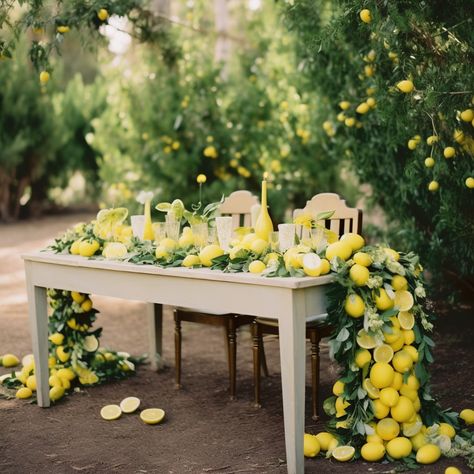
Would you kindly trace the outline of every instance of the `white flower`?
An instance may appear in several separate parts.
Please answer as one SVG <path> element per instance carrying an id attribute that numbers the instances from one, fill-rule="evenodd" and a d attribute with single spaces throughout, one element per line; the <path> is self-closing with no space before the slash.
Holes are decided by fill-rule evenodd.
<path id="1" fill-rule="evenodd" d="M 367 282 L 367 286 L 371 289 L 374 289 L 379 288 L 382 286 L 383 282 L 383 278 L 379 276 L 371 276 Z"/>
<path id="2" fill-rule="evenodd" d="M 415 295 L 420 298 L 424 298 L 426 297 L 426 293 L 424 288 L 423 285 L 419 284 L 417 284 L 417 286 L 415 289 Z"/>
<path id="3" fill-rule="evenodd" d="M 147 201 L 151 201 L 153 198 L 153 192 L 149 191 L 140 191 L 140 192 L 137 196 L 136 200 L 141 204 L 145 204 Z"/>
<path id="4" fill-rule="evenodd" d="M 115 242 L 111 242 L 106 244 L 104 249 L 102 253 L 105 258 L 108 259 L 120 259 L 124 257 L 127 253 L 127 248 L 123 243 Z"/>
<path id="5" fill-rule="evenodd" d="M 392 259 L 387 259 L 386 262 L 386 266 L 390 272 L 403 276 L 407 273 L 406 272 L 404 268 L 401 264 L 396 261 Z"/>

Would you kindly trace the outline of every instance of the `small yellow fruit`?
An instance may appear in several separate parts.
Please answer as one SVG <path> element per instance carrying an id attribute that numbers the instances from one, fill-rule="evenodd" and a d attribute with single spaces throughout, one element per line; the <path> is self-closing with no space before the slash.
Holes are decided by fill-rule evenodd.
<path id="1" fill-rule="evenodd" d="M 31 397 L 33 393 L 32 394 L 32 390 L 28 387 L 23 387 L 19 389 L 18 389 L 15 396 L 19 399 L 27 399 Z"/>
<path id="2" fill-rule="evenodd" d="M 347 127 L 352 127 L 356 124 L 356 120 L 354 118 L 350 117 L 345 119 L 344 122 Z"/>
<path id="3" fill-rule="evenodd" d="M 438 142 L 438 136 L 434 135 L 427 137 L 426 143 L 430 146 L 434 146 L 433 145 Z"/>
<path id="4" fill-rule="evenodd" d="M 63 25 L 61 25 L 57 27 L 57 32 L 63 34 L 68 33 L 70 30 L 69 26 Z"/>
<path id="5" fill-rule="evenodd" d="M 412 358 L 409 353 L 403 350 L 399 350 L 401 351 L 396 352 L 392 360 L 392 364 L 395 369 L 396 370 L 401 373 L 404 373 L 410 370 L 413 366 L 413 362 Z"/>
<path id="6" fill-rule="evenodd" d="M 465 180 L 465 184 L 467 188 L 472 189 L 474 188 L 474 177 L 469 177 Z"/>
<path id="7" fill-rule="evenodd" d="M 268 246 L 268 242 L 260 238 L 256 238 L 250 245 L 250 250 L 254 253 L 258 255 L 262 254 L 267 248 Z"/>
<path id="8" fill-rule="evenodd" d="M 474 118 L 474 111 L 471 109 L 467 109 L 460 113 L 460 118 L 465 122 L 471 122 Z"/>
<path id="9" fill-rule="evenodd" d="M 369 110 L 370 108 L 368 104 L 369 103 L 363 102 L 357 106 L 356 111 L 357 113 L 362 114 L 366 114 Z"/>
<path id="10" fill-rule="evenodd" d="M 431 444 L 427 444 L 419 448 L 416 455 L 416 461 L 421 464 L 431 464 L 435 462 L 440 458 L 441 454 L 441 450 L 437 445 Z"/>
<path id="11" fill-rule="evenodd" d="M 380 419 L 378 420 L 386 418 L 390 411 L 390 407 L 389 407 L 383 403 L 380 399 L 376 399 L 372 401 L 373 405 L 373 410 L 375 418 Z"/>
<path id="12" fill-rule="evenodd" d="M 434 167 L 435 163 L 435 160 L 431 157 L 427 157 L 424 161 L 425 167 L 430 168 Z"/>
<path id="13" fill-rule="evenodd" d="M 372 349 L 377 346 L 377 342 L 373 336 L 368 333 L 363 329 L 362 329 L 358 331 L 356 339 L 359 346 L 360 347 L 367 349 Z"/>
<path id="14" fill-rule="evenodd" d="M 368 254 L 364 252 L 358 252 L 354 254 L 353 259 L 356 264 L 361 265 L 365 267 L 369 267 L 373 262 L 372 257 Z"/>
<path id="15" fill-rule="evenodd" d="M 371 353 L 366 349 L 360 349 L 356 351 L 355 358 L 355 364 L 360 368 L 362 368 L 371 361 L 372 357 L 371 358 Z"/>
<path id="16" fill-rule="evenodd" d="M 372 462 L 378 461 L 384 457 L 385 453 L 385 448 L 383 444 L 375 442 L 368 442 L 362 446 L 361 451 L 361 455 L 364 460 Z"/>
<path id="17" fill-rule="evenodd" d="M 120 406 L 113 404 L 109 405 L 107 405 L 103 407 L 100 411 L 100 416 L 105 420 L 110 421 L 118 419 L 121 416 L 122 412 Z"/>
<path id="18" fill-rule="evenodd" d="M 101 8 L 98 12 L 97 14 L 98 18 L 102 21 L 106 21 L 107 20 L 109 16 L 108 12 L 105 8 Z"/>
<path id="19" fill-rule="evenodd" d="M 167 259 L 169 256 L 169 251 L 164 247 L 160 245 L 156 248 L 155 253 L 155 257 L 158 259 Z"/>
<path id="20" fill-rule="evenodd" d="M 91 300 L 90 299 L 86 299 L 86 300 L 82 302 L 81 307 L 82 310 L 87 313 L 88 312 L 92 310 L 93 304 Z"/>
<path id="21" fill-rule="evenodd" d="M 366 101 L 367 105 L 369 105 L 370 108 L 374 108 L 376 105 L 376 100 L 372 97 L 368 97 Z"/>
<path id="22" fill-rule="evenodd" d="M 5 354 L 1 359 L 1 365 L 2 365 L 7 368 L 15 367 L 20 364 L 19 358 L 12 354 Z"/>
<path id="23" fill-rule="evenodd" d="M 411 150 L 415 150 L 418 145 L 418 142 L 416 140 L 412 139 L 409 139 L 407 143 L 407 147 Z"/>
<path id="24" fill-rule="evenodd" d="M 337 380 L 334 384 L 332 390 L 333 394 L 338 397 L 342 395 L 344 391 L 345 384 L 341 380 Z"/>
<path id="25" fill-rule="evenodd" d="M 391 414 L 392 418 L 400 423 L 407 422 L 412 418 L 415 413 L 415 409 L 414 408 L 413 403 L 409 398 L 404 396 L 400 396 L 398 401 L 396 405 L 391 408 Z"/>
<path id="26" fill-rule="evenodd" d="M 50 76 L 49 72 L 45 71 L 41 71 L 39 77 L 40 82 L 41 84 L 45 84 L 49 81 L 50 77 Z"/>
<path id="27" fill-rule="evenodd" d="M 35 375 L 31 375 L 27 378 L 26 382 L 26 386 L 32 391 L 36 391 L 37 386 L 36 381 L 36 377 Z"/>
<path id="28" fill-rule="evenodd" d="M 420 432 L 410 438 L 413 448 L 414 451 L 418 451 L 420 448 L 428 443 L 425 435 L 421 430 Z"/>
<path id="29" fill-rule="evenodd" d="M 70 248 L 70 253 L 73 255 L 80 255 L 79 248 L 81 241 L 79 240 L 77 240 L 73 242 Z"/>
<path id="30" fill-rule="evenodd" d="M 360 265 L 356 263 L 351 268 L 349 274 L 350 278 L 356 285 L 357 286 L 364 286 L 368 282 L 370 275 L 369 270 L 364 266 Z"/>
<path id="31" fill-rule="evenodd" d="M 443 154 L 446 159 L 449 159 L 455 156 L 456 152 L 455 148 L 453 147 L 447 147 L 445 148 L 444 149 Z"/>
<path id="32" fill-rule="evenodd" d="M 342 241 L 338 241 L 340 242 L 335 242 L 331 244 L 327 247 L 325 255 L 329 262 L 331 260 L 335 257 L 339 257 L 343 260 L 347 260 L 352 254 L 352 249 L 351 245 Z"/>
<path id="33" fill-rule="evenodd" d="M 353 457 L 355 453 L 355 448 L 351 446 L 338 446 L 334 448 L 332 452 L 332 456 L 337 460 L 341 462 L 345 462 L 350 461 Z"/>
<path id="34" fill-rule="evenodd" d="M 383 445 L 384 442 L 380 436 L 375 433 L 374 434 L 366 436 L 366 441 L 369 443 L 379 443 Z M 375 428 L 376 426 L 377 425 L 372 426 Z"/>
<path id="35" fill-rule="evenodd" d="M 415 340 L 415 334 L 413 330 L 403 330 L 402 332 L 405 344 L 407 345 L 411 345 Z"/>
<path id="36" fill-rule="evenodd" d="M 349 294 L 346 299 L 344 307 L 347 314 L 354 318 L 358 318 L 364 315 L 365 308 L 365 304 L 363 300 L 359 295 L 355 294 Z"/>
<path id="37" fill-rule="evenodd" d="M 72 291 L 71 294 L 71 296 L 74 302 L 76 302 L 77 304 L 81 304 L 85 299 L 86 297 L 87 296 L 83 294 L 78 292 Z"/>
<path id="38" fill-rule="evenodd" d="M 366 391 L 370 398 L 374 400 L 379 398 L 380 394 L 380 390 L 373 385 L 369 378 L 365 378 L 363 382 L 363 387 Z"/>
<path id="39" fill-rule="evenodd" d="M 63 397 L 65 392 L 65 389 L 61 386 L 56 385 L 51 388 L 49 392 L 49 397 L 51 400 L 52 401 L 56 401 Z"/>
<path id="40" fill-rule="evenodd" d="M 458 129 L 456 129 L 453 134 L 453 137 L 454 141 L 460 144 L 461 144 L 464 142 L 465 136 L 463 131 Z"/>
<path id="41" fill-rule="evenodd" d="M 79 254 L 84 257 L 91 257 L 99 250 L 100 246 L 99 242 L 95 240 L 91 240 L 93 241 L 81 241 L 79 245 Z"/>
<path id="42" fill-rule="evenodd" d="M 411 93 L 414 89 L 414 85 L 412 81 L 410 80 L 403 80 L 397 83 L 397 87 L 401 92 L 406 93 Z"/>
<path id="43" fill-rule="evenodd" d="M 397 316 L 397 319 L 401 328 L 405 330 L 409 330 L 413 328 L 415 323 L 415 319 L 412 313 L 407 311 L 400 311 Z"/>
<path id="44" fill-rule="evenodd" d="M 409 439 L 404 437 L 398 437 L 389 441 L 386 446 L 387 453 L 394 459 L 401 459 L 409 456 L 412 451 L 412 445 Z"/>
<path id="45" fill-rule="evenodd" d="M 165 415 L 165 414 L 164 410 L 156 408 L 149 408 L 151 409 L 146 409 L 141 412 L 140 415 L 141 420 L 145 423 L 151 425 L 160 423 L 163 419 Z"/>
<path id="46" fill-rule="evenodd" d="M 198 265 L 200 265 L 201 262 L 199 256 L 195 255 L 188 255 L 183 259 L 182 266 L 187 267 L 192 267 Z"/>
<path id="47" fill-rule="evenodd" d="M 333 441 L 337 441 L 333 435 L 327 432 L 321 432 L 316 435 L 315 436 L 317 440 L 318 440 L 320 445 L 320 449 L 323 451 L 327 451 L 328 450 L 330 445 Z"/>
<path id="48" fill-rule="evenodd" d="M 136 411 L 140 405 L 140 399 L 132 396 L 133 397 L 128 397 L 124 399 L 120 402 L 120 408 L 123 413 L 132 413 Z"/>
<path id="49" fill-rule="evenodd" d="M 402 290 L 407 290 L 408 286 L 408 282 L 407 282 L 406 278 L 400 275 L 394 275 L 391 282 L 391 285 L 395 291 Z"/>
<path id="50" fill-rule="evenodd" d="M 263 272 L 266 268 L 266 264 L 259 260 L 254 260 L 256 261 L 251 262 L 249 266 L 249 272 L 255 274 L 259 274 Z"/>
<path id="51" fill-rule="evenodd" d="M 322 260 L 321 258 L 320 269 L 320 274 L 323 275 L 328 274 L 330 271 L 330 264 L 328 260 L 324 258 Z M 473 188 L 474 186 L 474 178 L 473 180 Z"/>
<path id="52" fill-rule="evenodd" d="M 340 242 L 343 242 L 347 244 L 351 247 L 352 251 L 356 251 L 360 249 L 365 246 L 365 241 L 363 237 L 361 235 L 354 233 L 346 233 L 346 234 L 341 235 Z"/>
<path id="53" fill-rule="evenodd" d="M 56 350 L 56 354 L 59 360 L 64 363 L 68 361 L 71 355 L 70 353 L 65 351 L 64 346 L 58 346 Z"/>
<path id="54" fill-rule="evenodd" d="M 388 344 L 392 344 L 396 342 L 402 335 L 400 329 L 396 326 L 391 327 L 392 332 L 391 333 L 387 332 L 383 332 L 384 339 Z"/>
<path id="55" fill-rule="evenodd" d="M 409 345 L 405 345 L 403 348 L 404 351 L 407 352 L 415 363 L 418 361 L 419 357 L 418 350 L 413 346 Z"/>
<path id="56" fill-rule="evenodd" d="M 372 17 L 371 13 L 369 9 L 364 9 L 360 11 L 359 16 L 360 18 L 363 22 L 368 24 L 371 23 L 372 19 Z"/>
<path id="57" fill-rule="evenodd" d="M 453 466 L 446 468 L 444 474 L 462 474 L 462 472 L 457 468 Z"/>
<path id="58" fill-rule="evenodd" d="M 350 102 L 346 101 L 343 101 L 339 102 L 339 107 L 343 110 L 347 110 L 350 106 Z"/>
<path id="59" fill-rule="evenodd" d="M 312 457 L 310 458 L 317 456 L 319 453 L 321 448 L 318 439 L 313 435 L 305 433 L 304 436 L 304 456 L 307 457 Z"/>
<path id="60" fill-rule="evenodd" d="M 438 190 L 439 188 L 439 183 L 436 181 L 434 180 L 429 183 L 428 188 L 429 191 L 434 192 Z"/>
<path id="61" fill-rule="evenodd" d="M 375 348 L 374 353 L 374 360 L 377 362 L 381 362 L 388 363 L 392 360 L 394 352 L 391 346 L 387 344 L 383 344 Z"/>
<path id="62" fill-rule="evenodd" d="M 396 438 L 400 431 L 400 426 L 396 421 L 391 418 L 384 418 L 377 423 L 376 427 L 376 431 L 377 435 L 385 441 L 389 441 Z"/>
<path id="63" fill-rule="evenodd" d="M 470 425 L 474 424 L 474 410 L 470 409 L 463 409 L 460 413 L 459 418 L 460 418 L 465 421 L 466 425 Z"/>
<path id="64" fill-rule="evenodd" d="M 386 387 L 380 391 L 380 399 L 383 404 L 390 408 L 394 406 L 398 403 L 399 398 L 399 394 L 394 388 L 390 387 Z M 388 415 L 388 410 L 387 413 Z"/>
<path id="65" fill-rule="evenodd" d="M 391 248 L 384 248 L 384 252 L 387 256 L 388 257 L 396 261 L 400 260 L 400 256 L 398 252 Z"/>
<path id="66" fill-rule="evenodd" d="M 439 424 L 439 433 L 447 436 L 451 439 L 453 439 L 455 437 L 456 433 L 455 429 L 449 424 L 444 422 Z"/>
<path id="67" fill-rule="evenodd" d="M 203 248 L 200 252 L 199 257 L 203 266 L 209 267 L 213 264 L 212 260 L 224 254 L 224 252 L 218 245 L 212 244 Z"/>
<path id="68" fill-rule="evenodd" d="M 64 380 L 72 381 L 76 376 L 75 372 L 70 368 L 62 368 L 58 370 L 56 374 L 61 380 L 61 381 Z"/>
<path id="69" fill-rule="evenodd" d="M 394 376 L 394 371 L 392 367 L 387 363 L 380 362 L 376 362 L 372 367 L 370 371 L 370 381 L 375 387 L 380 389 L 388 387 L 392 384 Z"/>
<path id="70" fill-rule="evenodd" d="M 394 306 L 394 302 L 388 295 L 385 289 L 381 288 L 377 291 L 374 293 L 374 297 L 376 306 L 379 310 L 384 311 L 390 309 Z"/>

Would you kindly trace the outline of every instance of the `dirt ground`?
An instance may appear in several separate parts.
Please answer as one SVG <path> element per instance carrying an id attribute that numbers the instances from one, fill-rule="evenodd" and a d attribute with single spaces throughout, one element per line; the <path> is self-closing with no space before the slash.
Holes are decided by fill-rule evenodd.
<path id="1" fill-rule="evenodd" d="M 51 409 L 43 409 L 23 401 L 0 399 L 0 474 L 41 473 L 207 473 L 286 473 L 278 341 L 275 337 L 267 340 L 265 344 L 271 376 L 263 381 L 263 408 L 255 409 L 252 405 L 253 395 L 251 341 L 247 329 L 240 332 L 238 342 L 238 400 L 230 401 L 227 395 L 227 374 L 223 333 L 217 328 L 183 323 L 183 390 L 174 389 L 173 328 L 170 311 L 166 310 L 164 322 L 164 352 L 167 368 L 159 373 L 152 373 L 147 366 L 142 367 L 136 376 L 124 381 L 91 388 L 69 396 Z M 76 214 L 0 226 L 0 353 L 12 352 L 21 357 L 31 351 L 23 268 L 20 253 L 41 248 L 69 225 L 92 217 Z M 438 395 L 443 406 L 458 410 L 474 406 L 473 353 L 474 328 L 472 308 L 462 312 L 441 314 L 436 330 L 436 361 L 432 368 L 434 393 Z M 147 332 L 144 304 L 94 296 L 94 304 L 102 312 L 97 323 L 104 328 L 102 345 L 139 355 L 147 351 Z M 143 407 L 161 407 L 167 412 L 165 422 L 155 426 L 144 425 L 136 415 L 127 415 L 114 422 L 106 422 L 99 417 L 100 407 L 133 395 L 139 397 Z M 359 462 L 344 464 L 319 458 L 305 460 L 305 473 L 352 472 L 391 473 L 391 465 Z M 322 399 L 328 396 L 338 369 L 329 361 L 327 346 L 322 344 Z M 455 465 L 465 472 L 469 470 L 462 459 L 445 460 L 417 471 L 425 473 L 444 473 L 446 466 Z M 306 431 L 314 433 L 322 430 L 324 421 L 315 423 L 307 416 Z M 311 389 L 307 384 L 307 401 Z M 306 413 L 311 413 L 307 402 Z"/>

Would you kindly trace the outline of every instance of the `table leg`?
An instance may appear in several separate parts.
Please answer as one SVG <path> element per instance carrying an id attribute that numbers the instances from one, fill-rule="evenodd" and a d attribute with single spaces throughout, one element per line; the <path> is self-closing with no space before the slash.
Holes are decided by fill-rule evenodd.
<path id="1" fill-rule="evenodd" d="M 162 316 L 163 306 L 160 304 L 147 303 L 147 313 L 149 332 L 149 354 L 152 370 L 157 371 L 163 368 L 164 364 L 162 356 Z"/>
<path id="2" fill-rule="evenodd" d="M 48 341 L 48 313 L 46 288 L 35 286 L 28 282 L 27 287 L 29 311 L 30 328 L 35 362 L 35 371 L 37 387 L 37 399 L 39 407 L 50 407 L 49 390 L 49 385 L 48 350 L 49 346 Z"/>
<path id="3" fill-rule="evenodd" d="M 284 422 L 287 463 L 288 474 L 299 474 L 304 472 L 303 438 L 304 434 L 305 373 L 305 311 L 303 294 L 294 293 L 292 302 L 286 314 L 282 314 L 279 319 L 280 354 L 283 400 Z"/>

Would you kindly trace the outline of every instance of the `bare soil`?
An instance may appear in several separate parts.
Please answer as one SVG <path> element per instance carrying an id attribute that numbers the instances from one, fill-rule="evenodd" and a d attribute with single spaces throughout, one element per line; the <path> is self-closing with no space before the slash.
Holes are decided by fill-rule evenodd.
<path id="1" fill-rule="evenodd" d="M 286 473 L 278 339 L 270 336 L 265 345 L 271 375 L 263 381 L 263 408 L 253 408 L 252 359 L 250 333 L 244 328 L 238 337 L 238 400 L 230 401 L 227 394 L 227 371 L 223 333 L 217 328 L 183 323 L 183 390 L 174 389 L 173 324 L 168 308 L 164 320 L 164 354 L 168 368 L 155 374 L 145 365 L 130 379 L 87 389 L 69 396 L 52 408 L 42 409 L 25 401 L 0 399 L 0 473 L 170 473 Z M 10 352 L 21 356 L 31 352 L 26 296 L 21 253 L 42 248 L 55 236 L 72 224 L 92 216 L 75 214 L 0 226 L 0 354 Z M 432 367 L 433 387 L 443 406 L 458 410 L 474 406 L 473 354 L 472 345 L 474 330 L 472 308 L 461 312 L 442 311 L 436 330 L 436 361 Z M 139 355 L 147 350 L 147 331 L 144 304 L 94 296 L 94 303 L 101 313 L 97 323 L 104 328 L 102 345 Z M 163 424 L 152 426 L 144 425 L 137 415 L 125 415 L 115 422 L 106 422 L 99 417 L 100 407 L 133 395 L 140 397 L 143 407 L 161 407 L 167 412 Z M 345 464 L 319 458 L 305 460 L 305 473 L 352 472 L 388 473 L 394 467 L 388 464 L 371 464 L 360 461 Z M 338 369 L 328 358 L 327 344 L 322 345 L 322 399 L 328 397 Z M 443 460 L 434 465 L 421 468 L 422 473 L 443 473 L 447 466 L 455 465 L 465 472 L 469 471 L 463 460 Z M 306 431 L 314 433 L 323 430 L 324 420 L 314 424 L 307 404 Z M 310 388 L 307 384 L 307 401 L 310 395 Z"/>

